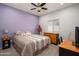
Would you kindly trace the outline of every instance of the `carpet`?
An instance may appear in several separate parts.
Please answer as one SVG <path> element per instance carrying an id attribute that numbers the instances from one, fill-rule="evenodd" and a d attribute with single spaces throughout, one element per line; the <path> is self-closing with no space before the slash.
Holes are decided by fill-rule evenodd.
<path id="1" fill-rule="evenodd" d="M 41 53 L 36 56 L 58 56 L 59 54 L 59 50 L 58 46 L 51 44 L 52 45 L 48 45 L 50 46 Z"/>
<path id="2" fill-rule="evenodd" d="M 35 56 L 58 56 L 59 52 L 58 54 L 59 50 L 58 46 L 51 44 L 50 44 L 48 48 L 47 48 L 39 54 Z M 19 56 L 18 52 L 12 47 L 13 48 L 10 48 L 2 50 L 0 48 L 0 56 Z"/>
<path id="3" fill-rule="evenodd" d="M 18 52 L 12 47 L 10 48 L 4 49 L 0 49 L 0 56 L 19 56 Z"/>

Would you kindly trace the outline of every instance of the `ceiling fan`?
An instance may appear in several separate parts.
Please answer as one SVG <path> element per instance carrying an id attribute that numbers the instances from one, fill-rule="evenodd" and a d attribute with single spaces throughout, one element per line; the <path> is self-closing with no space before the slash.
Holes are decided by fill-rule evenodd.
<path id="1" fill-rule="evenodd" d="M 31 3 L 32 5 L 36 7 L 36 8 L 29 9 L 32 10 L 38 9 L 37 12 L 40 12 L 42 10 L 46 10 L 48 9 L 43 6 L 47 4 L 45 3 Z"/>

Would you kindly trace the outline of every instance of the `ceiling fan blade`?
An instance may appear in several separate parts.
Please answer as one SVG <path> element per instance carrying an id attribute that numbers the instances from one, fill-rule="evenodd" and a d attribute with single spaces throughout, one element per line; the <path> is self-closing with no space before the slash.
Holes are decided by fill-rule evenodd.
<path id="1" fill-rule="evenodd" d="M 39 6 L 43 6 L 47 3 L 43 3 Z"/>
<path id="2" fill-rule="evenodd" d="M 47 10 L 47 8 L 42 7 L 41 9 Z"/>
<path id="3" fill-rule="evenodd" d="M 29 9 L 31 10 L 35 10 L 37 8 L 31 8 L 33 9 Z"/>
<path id="4" fill-rule="evenodd" d="M 31 2 L 32 5 L 38 7 L 36 4 L 32 3 Z"/>

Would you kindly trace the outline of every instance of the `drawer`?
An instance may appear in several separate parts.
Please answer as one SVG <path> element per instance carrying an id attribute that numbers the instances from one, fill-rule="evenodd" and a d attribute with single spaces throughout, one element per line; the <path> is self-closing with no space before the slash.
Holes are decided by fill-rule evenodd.
<path id="1" fill-rule="evenodd" d="M 44 33 L 44 35 L 49 37 L 51 42 L 52 43 L 57 44 L 57 43 L 58 39 L 57 41 L 59 34 L 53 33 Z"/>
<path id="2" fill-rule="evenodd" d="M 57 36 L 55 35 L 50 35 L 51 39 L 51 42 L 56 44 Z"/>

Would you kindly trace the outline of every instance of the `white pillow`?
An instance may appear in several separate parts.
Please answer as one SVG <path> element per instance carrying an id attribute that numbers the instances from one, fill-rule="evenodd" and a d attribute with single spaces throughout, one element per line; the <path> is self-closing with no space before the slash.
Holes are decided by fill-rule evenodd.
<path id="1" fill-rule="evenodd" d="M 26 33 L 24 32 L 21 33 L 22 36 L 26 36 Z"/>
<path id="2" fill-rule="evenodd" d="M 21 31 L 17 31 L 16 34 L 17 35 L 21 35 Z"/>
<path id="3" fill-rule="evenodd" d="M 26 31 L 26 35 L 31 35 L 32 33 L 28 31 L 27 33 Z"/>

